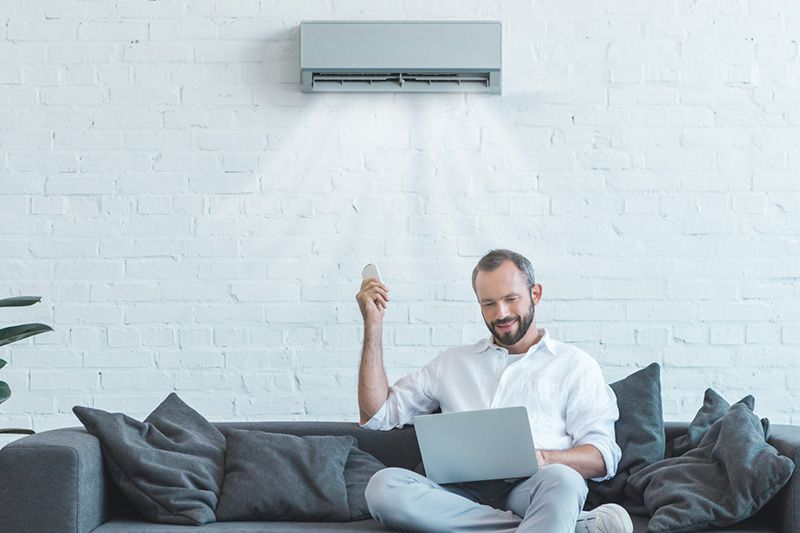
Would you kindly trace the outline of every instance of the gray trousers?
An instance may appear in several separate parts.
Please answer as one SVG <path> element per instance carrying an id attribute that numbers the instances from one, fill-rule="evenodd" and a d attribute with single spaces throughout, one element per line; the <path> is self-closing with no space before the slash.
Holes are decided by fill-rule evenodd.
<path id="1" fill-rule="evenodd" d="M 588 490 L 585 480 L 572 468 L 558 464 L 544 466 L 531 477 L 513 482 L 500 480 L 440 485 L 419 474 L 407 469 L 392 467 L 379 470 L 369 481 L 364 494 L 372 517 L 386 528 L 401 531 L 440 532 L 551 533 L 574 533 L 577 518 L 583 506 Z"/>

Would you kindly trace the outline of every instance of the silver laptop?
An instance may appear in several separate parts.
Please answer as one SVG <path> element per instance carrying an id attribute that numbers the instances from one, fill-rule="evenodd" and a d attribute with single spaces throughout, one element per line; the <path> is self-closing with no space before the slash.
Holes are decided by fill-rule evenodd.
<path id="1" fill-rule="evenodd" d="M 519 406 L 442 414 L 418 415 L 413 420 L 427 478 L 439 483 L 446 483 L 526 477 L 533 475 L 538 468 L 534 443 L 526 408 Z"/>

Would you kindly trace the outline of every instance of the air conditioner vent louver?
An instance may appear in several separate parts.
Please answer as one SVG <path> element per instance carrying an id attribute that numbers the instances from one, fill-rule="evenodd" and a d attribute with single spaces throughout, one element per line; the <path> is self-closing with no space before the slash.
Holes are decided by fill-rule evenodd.
<path id="1" fill-rule="evenodd" d="M 499 93 L 501 68 L 501 28 L 499 22 L 432 21 L 312 21 L 301 23 L 301 85 L 304 92 L 476 92 Z"/>
<path id="2" fill-rule="evenodd" d="M 315 91 L 350 91 L 366 89 L 368 90 L 392 92 L 399 91 L 415 91 L 436 92 L 444 90 L 456 89 L 462 91 L 486 91 L 490 86 L 491 75 L 487 72 L 470 74 L 456 73 L 439 73 L 435 72 L 427 73 L 397 72 L 381 74 L 365 73 L 328 73 L 314 72 L 310 81 Z"/>

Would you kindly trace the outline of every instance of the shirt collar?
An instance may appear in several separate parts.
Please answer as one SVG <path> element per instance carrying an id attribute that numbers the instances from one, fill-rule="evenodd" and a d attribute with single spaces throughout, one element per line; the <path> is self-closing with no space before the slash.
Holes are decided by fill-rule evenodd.
<path id="1" fill-rule="evenodd" d="M 544 346 L 551 354 L 555 354 L 554 346 L 554 342 L 546 328 L 539 328 L 539 333 L 542 335 L 538 342 L 531 347 L 526 354 L 514 354 L 517 355 L 526 355 L 531 353 L 538 349 L 540 346 Z M 478 354 L 483 352 L 492 347 L 498 348 L 492 341 L 493 337 L 489 336 L 476 343 L 475 348 L 475 353 Z"/>

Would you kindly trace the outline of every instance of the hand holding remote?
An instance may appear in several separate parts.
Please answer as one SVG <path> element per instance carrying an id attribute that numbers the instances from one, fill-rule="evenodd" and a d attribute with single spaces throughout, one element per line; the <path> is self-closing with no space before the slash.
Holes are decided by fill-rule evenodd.
<path id="1" fill-rule="evenodd" d="M 362 282 L 360 290 L 356 295 L 357 300 L 365 323 L 370 324 L 380 324 L 383 320 L 389 299 L 388 294 L 389 289 L 382 283 L 377 267 L 373 264 L 368 264 L 362 272 Z"/>

